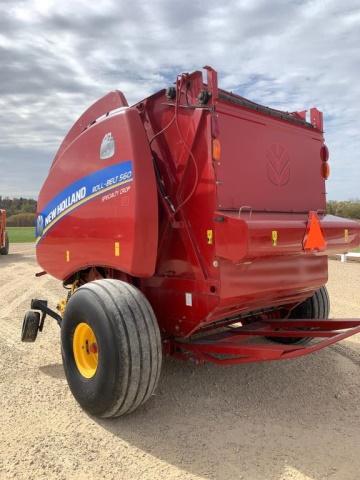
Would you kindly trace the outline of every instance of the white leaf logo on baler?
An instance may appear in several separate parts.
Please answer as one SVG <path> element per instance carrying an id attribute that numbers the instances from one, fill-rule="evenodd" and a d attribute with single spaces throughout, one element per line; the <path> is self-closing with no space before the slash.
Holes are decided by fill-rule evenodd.
<path id="1" fill-rule="evenodd" d="M 114 155 L 115 151 L 115 142 L 111 132 L 108 132 L 104 137 L 101 143 L 100 150 L 100 159 L 106 159 L 110 158 Z"/>
<path id="2" fill-rule="evenodd" d="M 284 147 L 280 144 L 273 144 L 267 152 L 266 156 L 268 161 L 267 162 L 267 175 L 269 179 L 274 185 L 279 186 L 284 186 L 289 182 L 290 178 L 290 157 L 288 153 Z"/>

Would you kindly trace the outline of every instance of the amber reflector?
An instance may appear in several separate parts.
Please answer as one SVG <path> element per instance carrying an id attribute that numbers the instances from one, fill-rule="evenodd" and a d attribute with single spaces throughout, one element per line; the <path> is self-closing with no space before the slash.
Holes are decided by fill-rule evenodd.
<path id="1" fill-rule="evenodd" d="M 215 161 L 219 161 L 221 156 L 221 148 L 220 141 L 216 138 L 217 139 L 213 139 L 212 146 L 212 152 L 213 158 Z"/>
<path id="2" fill-rule="evenodd" d="M 330 167 L 328 163 L 329 162 L 322 162 L 321 165 L 321 173 L 322 177 L 326 180 L 329 178 L 330 174 Z"/>

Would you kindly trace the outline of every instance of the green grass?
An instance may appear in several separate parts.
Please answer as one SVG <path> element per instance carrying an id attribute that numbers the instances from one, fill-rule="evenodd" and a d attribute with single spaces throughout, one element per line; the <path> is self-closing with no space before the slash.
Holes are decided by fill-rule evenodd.
<path id="1" fill-rule="evenodd" d="M 360 253 L 360 248 L 356 248 L 358 249 L 352 250 L 355 252 Z"/>
<path id="2" fill-rule="evenodd" d="M 10 244 L 13 243 L 17 243 L 34 242 L 35 238 L 34 227 L 7 227 L 6 229 L 8 233 L 9 237 L 9 240 Z"/>

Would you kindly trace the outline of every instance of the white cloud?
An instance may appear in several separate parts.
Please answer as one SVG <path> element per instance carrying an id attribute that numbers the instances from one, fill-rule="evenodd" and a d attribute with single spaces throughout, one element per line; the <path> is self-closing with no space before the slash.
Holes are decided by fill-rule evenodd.
<path id="1" fill-rule="evenodd" d="M 170 0 L 140 1 L 106 1 L 88 2 L 84 0 L 62 1 L 37 0 L 19 1 L 0 0 L 0 165 L 2 172 L 8 173 L 9 181 L 3 173 L 0 178 L 0 194 L 7 195 L 27 194 L 35 197 L 59 143 L 76 118 L 96 98 L 115 88 L 122 89 L 131 103 L 174 81 L 176 73 L 197 69 L 206 64 L 213 65 L 219 72 L 221 86 L 238 92 L 264 104 L 292 111 L 316 106 L 325 112 L 326 139 L 330 149 L 332 173 L 328 186 L 329 198 L 360 197 L 360 146 L 358 122 L 360 106 L 360 9 L 358 1 L 339 2 L 335 0 L 299 1 L 233 0 L 221 5 L 213 0 L 174 2 Z M 34 181 L 29 181 L 31 173 L 39 167 L 39 173 Z M 21 171 L 21 179 L 14 174 Z"/>

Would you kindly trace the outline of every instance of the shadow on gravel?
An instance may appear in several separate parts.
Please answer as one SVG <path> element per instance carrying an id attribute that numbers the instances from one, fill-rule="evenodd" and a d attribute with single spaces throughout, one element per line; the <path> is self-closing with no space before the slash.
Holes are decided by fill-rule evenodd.
<path id="1" fill-rule="evenodd" d="M 48 376 L 58 379 L 65 379 L 65 376 L 62 364 L 49 364 L 51 365 L 40 366 L 39 369 L 40 371 Z"/>
<path id="2" fill-rule="evenodd" d="M 8 263 L 15 262 L 21 260 L 24 256 L 31 255 L 28 253 L 8 253 L 10 254 L 6 255 L 0 257 L 2 263 L 3 262 L 5 264 L 10 264 Z"/>
<path id="3" fill-rule="evenodd" d="M 347 342 L 347 344 L 341 343 L 336 344 L 331 346 L 330 348 L 337 353 L 350 361 L 355 365 L 359 367 L 360 367 L 360 344 L 357 344 L 353 342 L 350 346 L 351 342 Z"/>
<path id="4" fill-rule="evenodd" d="M 36 256 L 32 253 L 25 252 L 23 253 L 11 253 L 5 256 L 0 255 L 0 268 L 7 266 L 8 267 L 15 265 L 30 259 L 33 260 Z"/>
<path id="5" fill-rule="evenodd" d="M 351 359 L 344 358 L 344 352 L 328 350 L 295 360 L 222 367 L 207 365 L 197 367 L 191 364 L 169 359 L 164 362 L 162 377 L 156 395 L 143 407 L 128 416 L 113 420 L 94 420 L 109 432 L 144 451 L 187 472 L 209 479 L 282 479 L 290 468 L 312 479 L 339 478 L 343 480 L 353 478 L 360 467 L 359 455 L 356 451 L 356 429 L 352 417 L 358 410 L 358 363 L 353 360 L 360 357 L 360 344 L 347 342 L 351 349 Z"/>

